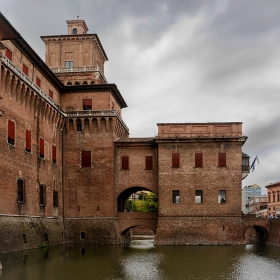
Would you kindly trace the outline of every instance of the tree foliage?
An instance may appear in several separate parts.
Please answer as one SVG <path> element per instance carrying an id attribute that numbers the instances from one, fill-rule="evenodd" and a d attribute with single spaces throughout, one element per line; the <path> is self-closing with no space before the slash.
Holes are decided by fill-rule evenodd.
<path id="1" fill-rule="evenodd" d="M 149 192 L 146 196 L 140 194 L 138 199 L 136 200 L 126 200 L 125 207 L 126 207 L 126 211 L 141 212 L 157 212 L 158 210 L 158 201 L 157 196 L 153 193 Z"/>

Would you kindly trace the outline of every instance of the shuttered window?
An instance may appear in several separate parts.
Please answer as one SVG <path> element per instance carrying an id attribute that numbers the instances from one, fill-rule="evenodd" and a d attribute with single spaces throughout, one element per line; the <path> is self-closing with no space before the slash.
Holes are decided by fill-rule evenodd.
<path id="1" fill-rule="evenodd" d="M 223 167 L 227 166 L 226 165 L 226 153 L 219 153 L 218 158 L 218 166 Z"/>
<path id="2" fill-rule="evenodd" d="M 11 60 L 12 60 L 12 53 L 7 47 L 5 53 L 5 54 L 8 59 Z"/>
<path id="3" fill-rule="evenodd" d="M 83 110 L 92 110 L 92 99 L 83 99 Z"/>
<path id="4" fill-rule="evenodd" d="M 152 170 L 153 168 L 153 156 L 146 156 L 146 170 Z"/>
<path id="5" fill-rule="evenodd" d="M 49 92 L 49 97 L 53 99 L 53 93 L 50 89 Z"/>
<path id="6" fill-rule="evenodd" d="M 172 167 L 175 168 L 179 168 L 180 162 L 180 154 L 178 153 L 172 153 Z"/>
<path id="7" fill-rule="evenodd" d="M 8 121 L 8 143 L 12 145 L 16 144 L 15 143 L 15 123 L 13 121 L 9 120 Z"/>
<path id="8" fill-rule="evenodd" d="M 195 167 L 202 167 L 203 163 L 203 154 L 201 153 L 195 153 Z"/>
<path id="9" fill-rule="evenodd" d="M 39 146 L 40 150 L 40 158 L 44 158 L 44 141 L 41 137 L 40 139 L 40 148 Z"/>
<path id="10" fill-rule="evenodd" d="M 31 152 L 31 132 L 27 130 L 26 131 L 26 146 L 25 150 L 28 152 Z"/>
<path id="11" fill-rule="evenodd" d="M 23 73 L 28 76 L 28 68 L 24 63 L 23 66 Z"/>
<path id="12" fill-rule="evenodd" d="M 54 144 L 52 147 L 52 163 L 56 164 L 56 147 Z"/>
<path id="13" fill-rule="evenodd" d="M 37 76 L 36 78 L 36 85 L 39 87 L 41 87 L 41 81 Z"/>
<path id="14" fill-rule="evenodd" d="M 127 156 L 122 156 L 122 169 L 129 169 L 129 157 Z"/>
<path id="15" fill-rule="evenodd" d="M 82 154 L 82 167 L 91 167 L 91 151 L 84 151 L 83 149 Z"/>
<path id="16" fill-rule="evenodd" d="M 39 202 L 40 206 L 46 206 L 46 189 L 45 185 L 40 185 L 39 190 Z"/>

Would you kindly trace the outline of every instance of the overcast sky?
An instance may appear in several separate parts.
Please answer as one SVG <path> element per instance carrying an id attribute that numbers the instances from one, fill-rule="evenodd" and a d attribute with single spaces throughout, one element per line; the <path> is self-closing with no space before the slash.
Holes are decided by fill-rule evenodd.
<path id="1" fill-rule="evenodd" d="M 105 66 L 105 75 L 109 83 L 115 83 L 129 106 L 123 110 L 123 118 L 130 129 L 130 137 L 151 137 L 157 134 L 157 123 L 170 122 L 243 122 L 243 134 L 249 137 L 242 150 L 251 156 L 251 162 L 257 154 L 260 162 L 256 169 L 243 182 L 243 186 L 256 183 L 263 187 L 269 184 L 280 180 L 280 22 L 280 0 L 274 0 L 111 0 L 0 0 L 0 10 L 37 53 L 44 59 L 45 53 L 44 45 L 39 36 L 67 34 L 66 20 L 77 19 L 79 2 L 79 16 L 86 21 L 90 33 L 97 33 L 109 59 Z"/>

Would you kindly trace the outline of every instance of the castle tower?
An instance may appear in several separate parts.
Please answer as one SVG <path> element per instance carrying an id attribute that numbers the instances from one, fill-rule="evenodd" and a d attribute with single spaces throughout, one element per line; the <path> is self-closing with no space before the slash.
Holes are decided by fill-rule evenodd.
<path id="1" fill-rule="evenodd" d="M 127 106 L 121 94 L 115 84 L 108 84 L 104 75 L 104 62 L 108 60 L 105 52 L 96 34 L 87 34 L 88 29 L 85 21 L 81 20 L 67 20 L 68 35 L 50 36 L 41 37 L 46 45 L 46 63 L 66 86 L 61 96 L 61 106 L 65 114 L 65 121 L 63 145 L 63 154 L 64 170 L 63 174 L 64 202 L 64 214 L 66 225 L 68 242 L 80 242 L 86 236 L 85 241 L 89 242 L 104 243 L 119 242 L 116 228 L 115 211 L 114 174 L 114 140 L 128 137 L 128 129 L 121 117 L 121 110 Z"/>

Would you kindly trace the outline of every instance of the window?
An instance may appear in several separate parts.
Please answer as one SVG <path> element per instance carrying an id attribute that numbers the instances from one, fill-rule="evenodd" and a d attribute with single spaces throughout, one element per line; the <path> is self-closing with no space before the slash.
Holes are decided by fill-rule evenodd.
<path id="1" fill-rule="evenodd" d="M 218 193 L 218 203 L 226 203 L 226 190 L 219 190 Z"/>
<path id="2" fill-rule="evenodd" d="M 153 168 L 153 156 L 146 156 L 146 170 L 152 170 Z"/>
<path id="3" fill-rule="evenodd" d="M 175 168 L 179 168 L 180 160 L 180 154 L 178 153 L 172 153 L 172 167 Z"/>
<path id="4" fill-rule="evenodd" d="M 53 91 L 49 90 L 49 97 L 53 99 Z"/>
<path id="5" fill-rule="evenodd" d="M 53 191 L 53 207 L 58 207 L 59 206 L 58 203 L 58 191 Z"/>
<path id="6" fill-rule="evenodd" d="M 36 85 L 39 87 L 41 87 L 41 81 L 37 76 L 36 78 Z"/>
<path id="7" fill-rule="evenodd" d="M 218 166 L 223 167 L 227 166 L 226 165 L 226 153 L 219 153 L 218 156 Z"/>
<path id="8" fill-rule="evenodd" d="M 52 147 L 52 163 L 55 164 L 56 164 L 56 147 L 54 144 Z"/>
<path id="9" fill-rule="evenodd" d="M 44 156 L 44 141 L 41 137 L 40 140 L 40 158 L 42 158 L 43 160 Z"/>
<path id="10" fill-rule="evenodd" d="M 23 66 L 23 73 L 28 76 L 28 68 L 24 63 Z"/>
<path id="11" fill-rule="evenodd" d="M 39 188 L 39 202 L 40 206 L 45 206 L 46 204 L 46 189 L 45 185 L 40 185 Z"/>
<path id="12" fill-rule="evenodd" d="M 75 27 L 73 30 L 73 34 L 76 35 L 77 33 L 77 29 Z"/>
<path id="13" fill-rule="evenodd" d="M 92 110 L 92 99 L 83 99 L 83 110 Z"/>
<path id="14" fill-rule="evenodd" d="M 27 130 L 26 131 L 26 144 L 25 151 L 30 152 L 31 152 L 31 132 Z"/>
<path id="15" fill-rule="evenodd" d="M 91 151 L 84 151 L 83 149 L 82 154 L 82 166 L 83 168 L 90 167 L 91 167 Z"/>
<path id="16" fill-rule="evenodd" d="M 201 204 L 203 201 L 203 191 L 201 190 L 196 190 L 195 193 L 195 201 L 197 204 Z"/>
<path id="17" fill-rule="evenodd" d="M 8 143 L 12 145 L 14 145 L 15 141 L 15 123 L 13 121 L 9 120 L 8 121 Z"/>
<path id="18" fill-rule="evenodd" d="M 172 203 L 177 204 L 180 202 L 180 191 L 178 190 L 172 190 Z"/>
<path id="19" fill-rule="evenodd" d="M 23 236 L 23 241 L 24 243 L 28 243 L 27 240 L 26 234 L 21 235 Z"/>
<path id="20" fill-rule="evenodd" d="M 7 47 L 5 53 L 5 54 L 8 59 L 11 60 L 12 60 L 12 53 Z"/>
<path id="21" fill-rule="evenodd" d="M 77 130 L 78 131 L 82 131 L 82 126 L 81 121 L 82 120 L 78 119 L 76 120 Z"/>
<path id="22" fill-rule="evenodd" d="M 81 239 L 85 239 L 85 232 L 81 232 Z"/>
<path id="23" fill-rule="evenodd" d="M 22 179 L 18 179 L 17 182 L 17 201 L 21 203 L 24 203 L 24 180 Z"/>
<path id="24" fill-rule="evenodd" d="M 127 156 L 122 156 L 122 169 L 127 169 L 125 170 L 129 169 L 129 157 Z"/>
<path id="25" fill-rule="evenodd" d="M 195 167 L 202 167 L 203 161 L 203 154 L 201 153 L 195 153 Z"/>
<path id="26" fill-rule="evenodd" d="M 65 61 L 65 67 L 73 67 L 73 61 Z"/>

